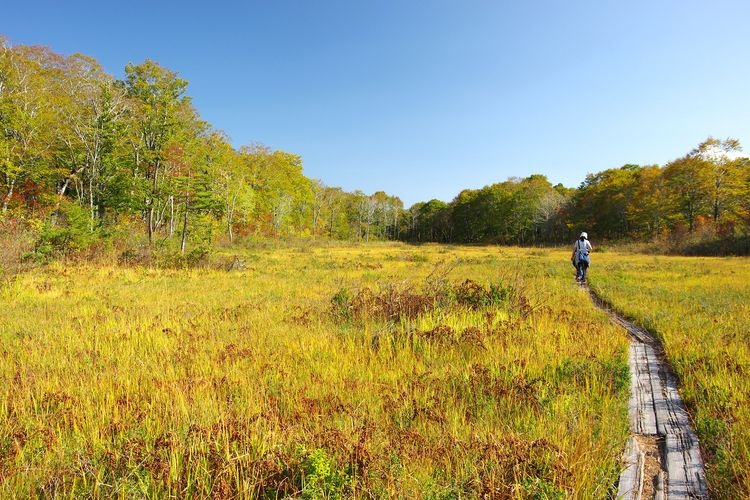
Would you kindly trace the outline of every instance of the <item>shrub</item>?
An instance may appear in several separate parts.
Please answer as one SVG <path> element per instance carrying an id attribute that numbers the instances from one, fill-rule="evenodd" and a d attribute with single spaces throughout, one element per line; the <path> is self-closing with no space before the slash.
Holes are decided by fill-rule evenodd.
<path id="1" fill-rule="evenodd" d="M 346 289 L 340 289 L 331 299 L 331 313 L 336 319 L 359 320 L 373 319 L 391 321 L 406 319 L 411 320 L 428 311 L 453 305 L 476 310 L 499 305 L 504 302 L 511 302 L 524 312 L 529 312 L 531 308 L 527 300 L 512 287 L 501 284 L 495 284 L 485 287 L 471 280 L 466 280 L 461 283 L 452 285 L 446 282 L 440 284 L 430 283 L 421 290 L 410 284 L 389 284 L 377 291 L 365 286 L 355 294 Z"/>
<path id="2" fill-rule="evenodd" d="M 200 267 L 204 267 L 208 264 L 210 255 L 210 248 L 205 246 L 200 246 L 183 253 L 177 250 L 172 250 L 158 249 L 153 254 L 153 260 L 157 267 L 161 268 L 184 269 Z"/>
<path id="3" fill-rule="evenodd" d="M 99 226 L 92 224 L 89 211 L 75 202 L 63 200 L 59 208 L 51 218 L 43 224 L 34 249 L 27 257 L 33 260 L 46 261 L 57 255 L 67 255 L 85 248 L 102 239 L 103 235 Z"/>

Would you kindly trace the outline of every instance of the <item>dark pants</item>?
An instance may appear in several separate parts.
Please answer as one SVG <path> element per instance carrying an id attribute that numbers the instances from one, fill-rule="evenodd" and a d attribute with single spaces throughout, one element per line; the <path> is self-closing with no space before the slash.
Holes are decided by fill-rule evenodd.
<path id="1" fill-rule="evenodd" d="M 577 271 L 576 278 L 577 279 L 582 281 L 586 279 L 587 269 L 589 265 L 589 258 L 587 252 L 580 251 L 577 256 L 577 263 L 576 267 Z"/>
<path id="2" fill-rule="evenodd" d="M 588 265 L 584 262 L 579 262 L 577 266 L 577 270 L 576 279 L 583 280 L 585 280 Z"/>

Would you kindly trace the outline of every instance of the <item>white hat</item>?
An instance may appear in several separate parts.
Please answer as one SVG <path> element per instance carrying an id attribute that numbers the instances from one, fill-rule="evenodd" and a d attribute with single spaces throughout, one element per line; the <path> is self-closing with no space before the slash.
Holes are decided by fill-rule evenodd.
<path id="1" fill-rule="evenodd" d="M 582 232 L 580 236 L 581 237 L 585 238 L 586 240 L 588 237 L 588 236 L 586 232 Z"/>

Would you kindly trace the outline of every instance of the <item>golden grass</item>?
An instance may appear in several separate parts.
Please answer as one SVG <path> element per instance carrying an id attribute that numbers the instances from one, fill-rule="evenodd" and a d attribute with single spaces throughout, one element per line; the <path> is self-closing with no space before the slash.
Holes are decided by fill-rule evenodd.
<path id="1" fill-rule="evenodd" d="M 627 339 L 574 285 L 567 253 L 513 249 L 375 244 L 370 246 L 269 249 L 235 251 L 246 266 L 240 271 L 209 270 L 168 271 L 155 269 L 56 265 L 21 275 L 0 289 L 0 497 L 39 495 L 49 496 L 306 497 L 541 497 L 576 496 L 598 499 L 612 494 L 620 469 L 619 461 L 627 433 Z M 378 314 L 372 304 L 409 297 L 432 297 L 436 289 L 448 294 L 411 313 Z M 494 284 L 509 292 L 491 300 L 457 299 L 458 289 L 468 279 L 484 291 Z M 358 303 L 362 314 L 350 314 L 354 298 L 367 287 L 372 300 Z"/>
<path id="2" fill-rule="evenodd" d="M 658 335 L 663 342 L 669 359 L 680 380 L 680 390 L 692 416 L 707 462 L 707 475 L 711 496 L 719 498 L 749 498 L 750 494 L 750 361 L 750 261 L 746 258 L 701 258 L 638 256 L 629 254 L 606 253 L 597 255 L 590 279 L 593 288 L 622 312 Z"/>

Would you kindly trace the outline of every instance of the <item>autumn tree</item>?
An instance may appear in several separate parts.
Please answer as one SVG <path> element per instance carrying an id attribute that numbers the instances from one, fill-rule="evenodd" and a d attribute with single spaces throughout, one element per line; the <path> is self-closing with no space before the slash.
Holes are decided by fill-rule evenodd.
<path id="1" fill-rule="evenodd" d="M 630 231 L 630 219 L 629 211 L 632 207 L 632 201 L 637 182 L 637 178 L 643 167 L 636 165 L 629 164 L 618 168 L 604 170 L 596 174 L 589 174 L 572 199 L 574 219 L 573 223 L 579 227 L 586 228 L 590 232 L 604 238 L 615 239 L 627 236 Z"/>
<path id="2" fill-rule="evenodd" d="M 720 140 L 710 137 L 695 148 L 688 156 L 702 160 L 710 183 L 709 192 L 711 207 L 711 216 L 715 225 L 718 226 L 725 212 L 734 212 L 738 204 L 747 188 L 747 172 L 743 167 L 746 163 L 736 156 L 742 149 L 739 140 L 733 139 Z"/>
<path id="3" fill-rule="evenodd" d="M 306 220 L 306 213 L 310 208 L 313 194 L 310 180 L 303 175 L 302 158 L 298 155 L 278 150 L 274 151 L 262 145 L 254 145 L 241 148 L 241 155 L 253 180 L 256 198 L 255 208 L 257 217 L 269 225 L 269 231 L 278 238 L 292 229 L 301 232 Z"/>
<path id="4" fill-rule="evenodd" d="M 0 199 L 3 214 L 7 211 L 19 187 L 25 185 L 26 189 L 19 201 L 28 203 L 34 200 L 23 200 L 23 195 L 27 193 L 33 196 L 44 193 L 52 177 L 53 135 L 58 126 L 64 123 L 64 117 L 56 115 L 53 103 L 56 98 L 49 90 L 50 83 L 56 80 L 63 59 L 45 47 L 9 46 L 5 40 L 0 40 L 0 132 L 0 180 L 2 187 Z"/>
<path id="5" fill-rule="evenodd" d="M 217 174 L 216 179 L 218 186 L 217 190 L 221 195 L 224 202 L 224 211 L 227 231 L 230 241 L 234 241 L 234 226 L 238 221 L 245 226 L 251 217 L 255 204 L 255 192 L 253 188 L 253 180 L 252 173 L 246 168 L 240 157 L 229 145 L 226 141 L 220 141 L 220 154 L 221 158 L 218 162 L 216 170 Z"/>
<path id="6" fill-rule="evenodd" d="M 699 216 L 709 214 L 711 205 L 711 176 L 707 163 L 700 157 L 688 155 L 671 162 L 665 166 L 663 174 L 667 183 L 669 191 L 669 198 L 665 201 L 670 204 L 670 208 L 686 223 L 690 232 L 695 229 L 696 221 Z"/>

